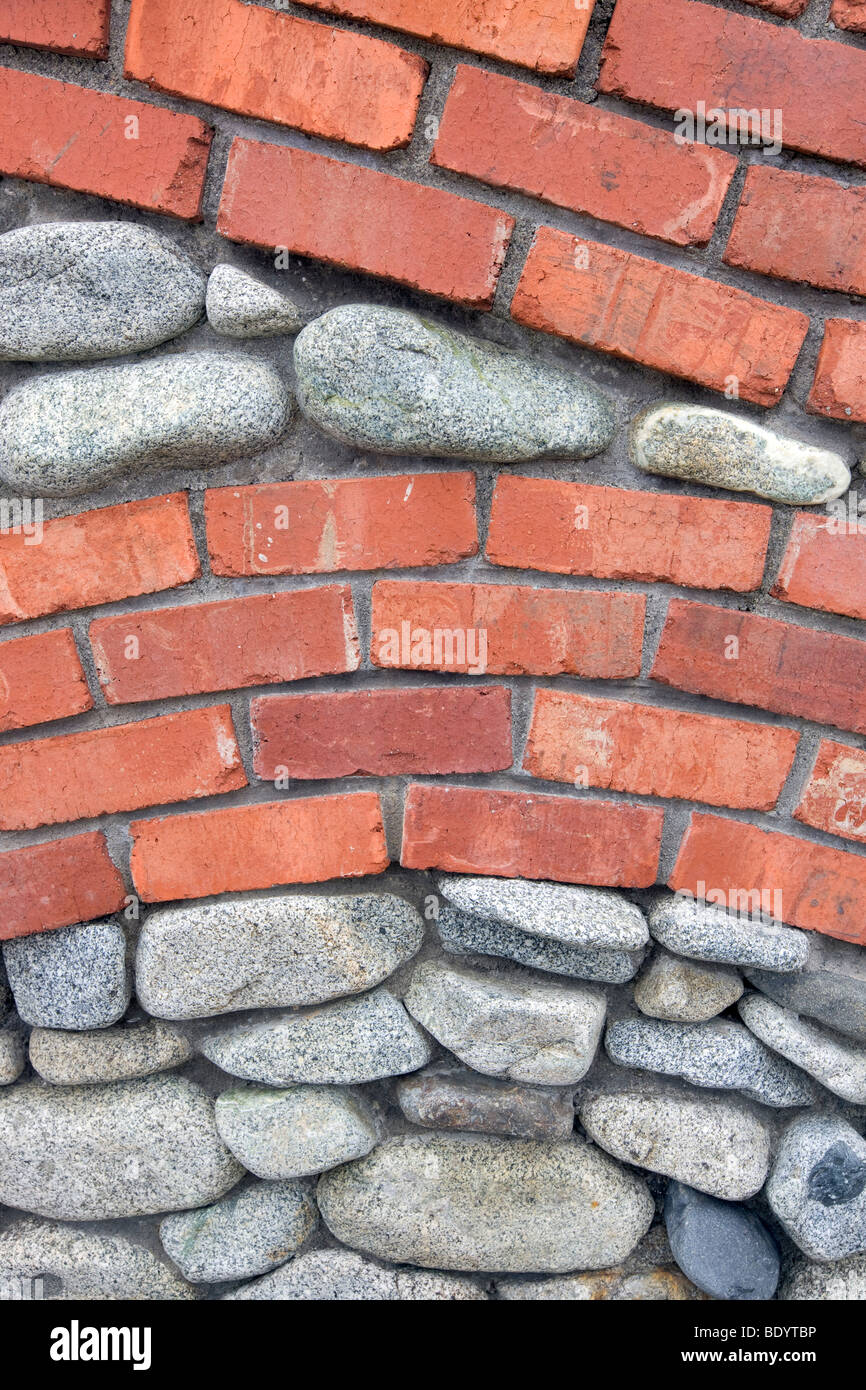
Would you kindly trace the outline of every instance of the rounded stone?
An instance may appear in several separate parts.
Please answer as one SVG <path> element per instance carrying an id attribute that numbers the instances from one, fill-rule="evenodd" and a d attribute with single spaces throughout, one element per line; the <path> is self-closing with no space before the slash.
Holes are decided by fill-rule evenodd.
<path id="1" fill-rule="evenodd" d="M 207 283 L 206 308 L 209 323 L 216 332 L 234 338 L 252 338 L 297 332 L 304 324 L 304 315 L 290 299 L 242 271 L 228 264 L 219 264 L 212 271 Z"/>
<path id="2" fill-rule="evenodd" d="M 803 1259 L 795 1261 L 779 1294 L 779 1298 L 784 1301 L 866 1301 L 866 1255 L 861 1254 L 831 1263 L 818 1263 Z"/>
<path id="3" fill-rule="evenodd" d="M 655 939 L 678 955 L 701 960 L 786 972 L 802 970 L 809 954 L 809 934 L 793 928 L 725 911 L 682 892 L 657 897 L 648 910 L 649 930 Z"/>
<path id="4" fill-rule="evenodd" d="M 397 1100 L 403 1113 L 411 1122 L 425 1127 L 448 1130 L 462 1130 L 537 1139 L 566 1139 L 574 1128 L 573 1092 L 533 1088 L 481 1076 L 473 1072 L 445 1065 L 433 1068 L 402 1080 L 397 1087 Z"/>
<path id="5" fill-rule="evenodd" d="M 194 1283 L 206 1283 L 248 1278 L 268 1272 L 288 1260 L 315 1229 L 319 1215 L 311 1193 L 306 1186 L 294 1181 L 255 1182 L 207 1207 L 175 1214 L 164 1219 L 159 1226 L 160 1239 L 167 1254 L 187 1279 Z"/>
<path id="6" fill-rule="evenodd" d="M 33 1069 L 46 1081 L 55 1085 L 85 1085 L 139 1078 L 179 1066 L 194 1056 L 194 1049 L 184 1036 L 171 1026 L 156 1020 L 92 1031 L 73 1032 L 36 1028 L 30 1033 L 29 1054 Z"/>
<path id="7" fill-rule="evenodd" d="M 779 435 L 748 419 L 721 410 L 693 405 L 664 402 L 643 409 L 632 421 L 629 447 L 632 464 L 645 472 L 736 491 L 748 491 L 774 501 L 796 505 L 815 505 L 840 496 L 850 486 L 850 471 L 841 455 Z"/>
<path id="8" fill-rule="evenodd" d="M 716 1016 L 738 1000 L 743 992 L 743 981 L 736 971 L 719 965 L 701 964 L 671 954 L 658 947 L 634 984 L 634 1002 L 643 1013 L 651 1017 L 676 1022 L 704 1022 Z"/>
<path id="9" fill-rule="evenodd" d="M 744 997 L 737 1007 L 746 1026 L 769 1047 L 813 1077 L 830 1091 L 853 1104 L 866 1106 L 866 1048 L 801 1018 L 770 999 L 756 993 Z"/>
<path id="10" fill-rule="evenodd" d="M 44 1278 L 43 1296 L 50 1301 L 83 1300 L 116 1301 L 178 1301 L 196 1299 L 196 1291 L 147 1248 L 124 1235 L 34 1218 L 22 1218 L 14 1221 L 0 1232 L 0 1286 L 8 1280 Z"/>
<path id="11" fill-rule="evenodd" d="M 672 1252 L 680 1268 L 696 1286 L 714 1298 L 728 1300 L 768 1300 L 774 1297 L 779 1278 L 780 1262 L 778 1249 L 770 1233 L 755 1213 L 738 1203 L 720 1200 L 673 1181 L 668 1187 L 665 1200 L 664 1217 Z"/>
<path id="12" fill-rule="evenodd" d="M 108 919 L 17 938 L 3 944 L 3 957 L 18 1013 L 24 1021 L 36 1027 L 79 1031 L 110 1026 L 123 1016 L 130 1000 L 131 985 L 125 933 L 117 922 Z"/>
<path id="13" fill-rule="evenodd" d="M 138 224 L 111 222 L 59 222 L 19 227 L 0 236 L 0 360 L 75 361 L 104 358 L 148 350 L 188 330 L 201 317 L 205 296 L 205 278 L 168 237 Z"/>
<path id="14" fill-rule="evenodd" d="M 324 1220 L 338 1240 L 381 1258 L 430 1268 L 520 1273 L 602 1268 L 624 1259 L 648 1229 L 655 1207 L 645 1183 L 592 1146 L 575 1139 L 553 1142 L 495 1138 L 471 1135 L 413 1134 L 390 1138 L 366 1158 L 324 1175 L 318 1186 L 318 1203 Z"/>
<path id="15" fill-rule="evenodd" d="M 866 1251 L 866 1142 L 854 1128 L 840 1117 L 827 1114 L 809 1114 L 792 1123 L 783 1136 L 766 1188 L 766 1195 L 772 1209 L 792 1239 L 806 1255 L 815 1260 L 837 1260 Z"/>
<path id="16" fill-rule="evenodd" d="M 379 1264 L 352 1251 L 343 1249 L 323 1249 L 304 1253 L 267 1276 L 224 1296 L 225 1300 L 319 1301 L 485 1301 L 487 1297 L 483 1289 L 469 1280 L 443 1273 L 429 1273 Z"/>
<path id="17" fill-rule="evenodd" d="M 866 950 L 857 944 L 836 940 L 814 931 L 810 936 L 808 957 L 802 970 L 795 974 L 783 975 L 767 970 L 751 969 L 746 970 L 747 979 L 761 992 L 792 1011 L 812 1017 L 837 1031 L 862 1042 L 866 1042 Z"/>
<path id="18" fill-rule="evenodd" d="M 594 888 L 520 879 L 505 879 L 486 876 L 441 876 L 436 879 L 437 889 L 448 902 L 465 913 L 511 927 L 523 933 L 563 945 L 630 951 L 642 949 L 649 939 L 647 924 L 639 908 L 614 891 Z"/>
<path id="19" fill-rule="evenodd" d="M 336 307 L 306 326 L 295 341 L 294 356 L 298 398 L 303 413 L 325 432 L 356 448 L 401 455 L 425 455 L 504 463 L 546 458 L 585 458 L 603 451 L 612 437 L 616 421 L 610 400 L 590 383 L 563 370 L 457 332 L 428 318 L 398 309 L 359 304 Z"/>
<path id="20" fill-rule="evenodd" d="M 378 1130 L 374 1118 L 360 1097 L 336 1087 L 318 1086 L 298 1086 L 282 1089 L 237 1088 L 221 1093 L 216 1102 L 216 1123 L 223 1141 L 251 1173 L 268 1180 L 310 1176 L 368 1153 L 378 1140 Z"/>

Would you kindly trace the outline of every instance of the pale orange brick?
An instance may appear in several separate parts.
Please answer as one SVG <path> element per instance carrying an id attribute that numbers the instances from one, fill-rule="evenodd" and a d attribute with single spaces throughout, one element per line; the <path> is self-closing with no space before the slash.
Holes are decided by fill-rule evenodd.
<path id="1" fill-rule="evenodd" d="M 866 518 L 839 516 L 828 517 L 802 512 L 795 515 L 788 543 L 772 593 L 777 597 L 802 606 L 862 619 L 866 618 Z"/>

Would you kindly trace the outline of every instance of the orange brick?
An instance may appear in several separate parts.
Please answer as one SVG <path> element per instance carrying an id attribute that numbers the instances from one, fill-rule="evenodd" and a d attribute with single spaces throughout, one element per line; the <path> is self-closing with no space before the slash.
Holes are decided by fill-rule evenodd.
<path id="1" fill-rule="evenodd" d="M 9 623 L 177 587 L 198 578 L 201 572 L 190 523 L 186 494 L 178 493 L 72 515 L 43 523 L 42 541 L 37 545 L 27 543 L 33 538 L 8 532 L 0 537 L 0 623 Z"/>
<path id="2" fill-rule="evenodd" d="M 262 889 L 278 885 L 315 882 L 381 873 L 389 863 L 378 796 L 370 792 L 250 805 L 131 823 L 132 844 L 131 865 L 135 886 L 145 902 L 192 898 L 231 891 Z"/>
<path id="3" fill-rule="evenodd" d="M 428 67 L 424 60 L 381 40 L 320 24 L 237 0 L 133 0 L 127 33 L 124 75 L 156 89 L 321 136 L 386 151 L 409 143 Z"/>
<path id="4" fill-rule="evenodd" d="M 828 740 L 821 740 L 815 764 L 794 815 L 800 821 L 828 833 L 866 843 L 866 751 Z"/>
<path id="5" fill-rule="evenodd" d="M 70 628 L 54 631 L 4 642 L 0 646 L 0 732 L 72 716 L 91 708 L 93 703 Z"/>
<path id="6" fill-rule="evenodd" d="M 60 53 L 84 57 L 105 58 L 108 52 L 110 0 L 3 0 L 3 10 L 0 14 L 0 41 L 31 47 L 49 49 Z"/>
<path id="7" fill-rule="evenodd" d="M 649 807 L 470 787 L 413 784 L 409 789 L 406 801 L 401 862 L 406 867 L 576 883 L 630 887 L 650 886 L 656 880 L 663 812 Z"/>
<path id="8" fill-rule="evenodd" d="M 644 595 L 587 591 L 574 592 L 507 585 L 483 585 L 383 580 L 373 586 L 371 661 L 382 667 L 476 674 L 570 674 L 592 679 L 634 678 L 640 671 L 645 603 Z"/>
<path id="9" fill-rule="evenodd" d="M 597 243 L 583 241 L 567 233 L 540 226 L 533 241 L 510 311 L 517 322 L 723 392 L 734 377 L 741 398 L 763 405 L 774 405 L 784 390 L 810 322 L 805 314 L 760 300 L 740 290 Z"/>
<path id="10" fill-rule="evenodd" d="M 447 100 L 431 162 L 498 187 L 512 188 L 560 206 L 679 245 L 708 243 L 737 162 L 731 155 L 705 145 L 676 143 L 674 135 L 615 113 L 474 67 L 460 66 Z"/>
<path id="11" fill-rule="evenodd" d="M 734 808 L 773 809 L 791 767 L 800 737 L 794 730 L 629 702 L 591 698 L 571 692 L 539 690 L 536 694 L 524 765 L 529 774 L 543 779 L 654 796 L 685 799 Z"/>
<path id="12" fill-rule="evenodd" d="M 0 941 L 88 921 L 115 912 L 125 905 L 126 893 L 121 876 L 109 856 L 105 836 L 100 832 L 89 832 L 0 854 Z"/>
<path id="13" fill-rule="evenodd" d="M 197 118 L 144 103 L 5 68 L 0 68 L 0 172 L 6 175 L 97 196 L 190 221 L 198 221 L 213 129 Z"/>
<path id="14" fill-rule="evenodd" d="M 723 893 L 728 908 L 750 910 L 749 894 L 760 894 L 774 916 L 788 924 L 866 945 L 866 858 L 840 850 L 713 815 L 694 813 L 668 884 L 719 904 Z M 701 894 L 697 885 L 705 885 Z"/>
<path id="15" fill-rule="evenodd" d="M 381 477 L 316 480 L 213 489 L 205 492 L 205 517 L 212 572 L 223 575 L 301 574 L 449 564 L 478 552 L 473 473 L 432 473 Z"/>
<path id="16" fill-rule="evenodd" d="M 487 545 L 487 559 L 498 565 L 599 578 L 670 582 L 686 587 L 730 589 L 745 592 L 758 588 L 762 581 L 772 510 L 759 504 L 637 491 L 501 473 L 496 482 Z"/>
<path id="17" fill-rule="evenodd" d="M 348 269 L 378 276 L 475 308 L 490 308 L 514 223 L 510 215 L 446 191 L 412 183 L 364 166 L 342 162 L 305 150 L 236 139 L 231 148 L 217 224 L 219 233 L 234 241 L 272 250 L 278 247 Z"/>
<path id="18" fill-rule="evenodd" d="M 809 412 L 854 422 L 866 423 L 866 322 L 841 319 L 827 319 L 813 383 L 806 407 Z"/>
<path id="19" fill-rule="evenodd" d="M 837 28 L 855 32 L 866 32 L 866 0 L 833 0 L 830 12 L 830 19 Z"/>
<path id="20" fill-rule="evenodd" d="M 866 619 L 866 520 L 855 517 L 851 521 L 801 512 L 795 515 L 790 537 L 772 594 L 777 597 L 802 606 Z"/>

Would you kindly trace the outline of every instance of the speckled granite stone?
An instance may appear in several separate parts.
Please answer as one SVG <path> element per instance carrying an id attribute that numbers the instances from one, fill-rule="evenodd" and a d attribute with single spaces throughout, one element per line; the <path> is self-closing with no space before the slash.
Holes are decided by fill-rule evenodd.
<path id="1" fill-rule="evenodd" d="M 785 1132 L 766 1186 L 766 1196 L 772 1209 L 794 1242 L 811 1258 L 817 1260 L 837 1260 L 866 1251 L 866 1142 L 854 1128 L 836 1115 L 808 1114 L 793 1122 Z"/>
<path id="2" fill-rule="evenodd" d="M 808 959 L 810 934 L 783 925 L 756 920 L 744 915 L 726 911 L 683 894 L 670 894 L 657 897 L 648 910 L 649 930 L 655 939 L 677 954 L 696 959 L 786 972 L 800 970 Z"/>
<path id="3" fill-rule="evenodd" d="M 116 1022 L 124 1014 L 130 998 L 131 984 L 126 959 L 127 945 L 124 931 L 116 921 L 108 919 L 17 938 L 3 944 L 3 956 L 17 1010 L 22 1019 L 33 1026 L 57 1029 L 82 1030 L 105 1027 Z"/>
<path id="4" fill-rule="evenodd" d="M 212 271 L 207 283 L 206 308 L 209 323 L 216 332 L 235 338 L 252 338 L 297 332 L 304 324 L 304 315 L 290 299 L 242 271 L 228 264 L 219 264 Z"/>
<path id="5" fill-rule="evenodd" d="M 488 1297 L 482 1287 L 469 1280 L 442 1273 L 431 1273 L 379 1264 L 352 1251 L 344 1249 L 324 1249 L 304 1253 L 274 1272 L 225 1296 L 225 1300 L 330 1301 L 483 1301 Z"/>
<path id="6" fill-rule="evenodd" d="M 250 1086 L 223 1091 L 216 1100 L 216 1123 L 223 1141 L 250 1172 L 263 1179 L 280 1179 L 313 1175 L 368 1153 L 378 1140 L 377 1124 L 362 1098 L 338 1087 L 304 1086 L 267 1090 Z"/>
<path id="7" fill-rule="evenodd" d="M 8 1086 L 16 1081 L 24 1069 L 26 1050 L 26 1031 L 13 1019 L 11 1019 L 0 1028 L 0 1086 Z"/>
<path id="8" fill-rule="evenodd" d="M 698 964 L 693 960 L 673 955 L 658 946 L 634 984 L 634 1002 L 643 1013 L 651 1017 L 677 1022 L 703 1022 L 721 1013 L 743 994 L 743 981 L 737 972 L 724 966 L 709 964 Z"/>
<path id="9" fill-rule="evenodd" d="M 439 910 L 437 927 L 444 950 L 452 954 L 482 954 L 508 959 L 529 967 L 549 973 L 604 983 L 623 984 L 634 976 L 644 956 L 644 949 L 630 952 L 587 947 L 563 945 L 551 939 L 529 934 L 499 921 L 466 913 L 446 903 Z"/>
<path id="10" fill-rule="evenodd" d="M 57 1085 L 78 1085 L 104 1083 L 141 1077 L 179 1066 L 195 1054 L 193 1047 L 177 1029 L 158 1020 L 149 1020 L 126 1026 L 117 1026 L 95 1031 L 74 1032 L 37 1028 L 31 1032 L 29 1046 L 30 1063 L 44 1080 Z"/>
<path id="11" fill-rule="evenodd" d="M 468 914 L 511 927 L 523 933 L 563 945 L 636 952 L 650 940 L 647 925 L 641 910 L 622 895 L 611 890 L 520 879 L 456 875 L 436 877 L 436 887 L 448 903 Z"/>
<path id="12" fill-rule="evenodd" d="M 190 1282 L 218 1282 L 247 1278 L 266 1273 L 289 1259 L 315 1229 L 319 1215 L 309 1186 L 295 1181 L 253 1182 L 210 1206 L 169 1216 L 160 1223 L 159 1234 L 164 1250 Z"/>
<path id="13" fill-rule="evenodd" d="M 786 1280 L 779 1292 L 779 1298 L 784 1301 L 866 1301 L 866 1255 L 856 1255 L 846 1259 L 828 1263 L 817 1263 L 802 1258 L 794 1262 Z"/>
<path id="14" fill-rule="evenodd" d="M 116 1233 L 32 1218 L 20 1218 L 0 1231 L 0 1299 L 5 1281 L 44 1276 L 43 1297 L 53 1301 L 72 1299 L 108 1301 L 123 1300 L 146 1301 L 189 1300 L 196 1298 L 196 1291 L 153 1253 L 135 1240 Z"/>
<path id="15" fill-rule="evenodd" d="M 866 1046 L 854 1042 L 805 1019 L 759 994 L 750 994 L 739 1002 L 739 1012 L 747 1027 L 769 1047 L 813 1077 L 830 1091 L 853 1104 L 866 1106 Z"/>

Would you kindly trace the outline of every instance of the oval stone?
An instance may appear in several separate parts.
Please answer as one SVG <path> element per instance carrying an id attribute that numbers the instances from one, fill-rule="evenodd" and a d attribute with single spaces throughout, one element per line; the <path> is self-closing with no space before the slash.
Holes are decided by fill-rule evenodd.
<path id="1" fill-rule="evenodd" d="M 31 1064 L 43 1079 L 55 1085 L 85 1085 L 132 1079 L 180 1066 L 194 1055 L 194 1048 L 177 1029 L 158 1020 L 149 1020 L 130 1026 L 117 1026 L 104 1029 L 73 1032 L 58 1029 L 34 1028 L 30 1035 L 29 1052 Z"/>
<path id="2" fill-rule="evenodd" d="M 159 1232 L 163 1248 L 188 1280 L 195 1282 L 218 1282 L 252 1277 L 270 1271 L 287 1260 L 300 1247 L 316 1226 L 319 1214 L 308 1185 L 292 1181 L 256 1182 L 234 1191 L 212 1206 L 174 1214 L 161 1221 Z"/>
<path id="3" fill-rule="evenodd" d="M 368 1153 L 378 1140 L 377 1124 L 364 1102 L 351 1092 L 332 1086 L 296 1086 L 284 1089 L 238 1088 L 222 1092 L 215 1103 L 216 1122 L 223 1140 L 251 1173 L 268 1180 L 310 1176 Z"/>
<path id="4" fill-rule="evenodd" d="M 191 1300 L 196 1298 L 196 1291 L 139 1241 L 117 1233 L 26 1217 L 14 1221 L 0 1233 L 0 1286 L 16 1280 L 45 1279 L 42 1295 L 46 1300 L 64 1301 L 71 1299 L 110 1301 L 125 1300 L 146 1301 Z M 60 1283 L 55 1293 L 50 1276 Z"/>
<path id="5" fill-rule="evenodd" d="M 337 1248 L 307 1251 L 268 1275 L 224 1296 L 225 1300 L 264 1301 L 486 1301 L 487 1296 L 483 1289 L 470 1280 L 443 1273 L 425 1273 L 410 1269 L 389 1267 L 364 1258 L 353 1251 Z"/>

